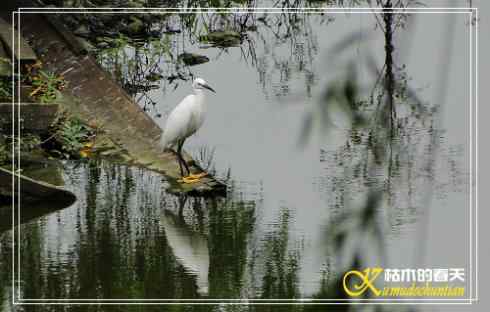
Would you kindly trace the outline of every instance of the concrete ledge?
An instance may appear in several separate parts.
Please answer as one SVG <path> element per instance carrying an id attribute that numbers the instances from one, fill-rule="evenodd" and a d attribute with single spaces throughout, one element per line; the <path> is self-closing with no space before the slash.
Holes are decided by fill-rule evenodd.
<path id="1" fill-rule="evenodd" d="M 20 178 L 20 195 L 23 200 L 30 202 L 42 201 L 47 199 L 51 202 L 55 201 L 60 203 L 64 206 L 68 206 L 72 204 L 76 201 L 76 196 L 72 193 L 60 187 L 48 183 L 35 180 L 20 174 L 15 174 L 11 171 L 0 167 L 0 185 L 2 188 L 2 192 L 5 197 L 12 194 L 12 179 L 14 178 L 15 184 Z M 19 196 L 16 189 L 13 196 Z"/>
<path id="2" fill-rule="evenodd" d="M 37 57 L 33 50 L 22 36 L 20 36 L 20 44 L 17 48 L 17 40 L 14 40 L 14 47 L 12 44 L 12 31 L 14 31 L 14 38 L 18 38 L 18 32 L 12 29 L 11 25 L 5 21 L 0 17 L 0 39 L 3 43 L 5 45 L 6 49 L 10 56 L 14 55 L 16 59 L 20 61 L 22 65 L 36 62 Z"/>
<path id="3" fill-rule="evenodd" d="M 0 103 L 0 129 L 5 133 L 12 133 L 12 114 L 16 113 L 20 113 L 21 126 L 20 131 L 25 132 L 42 133 L 46 132 L 55 119 L 60 105 L 56 104 L 23 103 L 19 105 L 15 103 L 15 111 L 12 103 Z M 17 116 L 14 120 L 17 120 Z"/>

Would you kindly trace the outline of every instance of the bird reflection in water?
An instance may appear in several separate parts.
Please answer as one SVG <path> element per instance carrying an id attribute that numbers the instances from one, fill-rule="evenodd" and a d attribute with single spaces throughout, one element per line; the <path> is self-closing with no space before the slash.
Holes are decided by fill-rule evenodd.
<path id="1" fill-rule="evenodd" d="M 200 296 L 208 296 L 208 277 L 210 257 L 207 237 L 193 228 L 186 220 L 183 213 L 185 205 L 188 200 L 188 196 L 179 196 L 179 210 L 177 214 L 172 211 L 167 209 L 163 211 L 161 218 L 167 240 L 170 247 L 179 264 L 192 275 L 196 277 L 197 291 Z M 197 224 L 203 225 L 203 217 L 200 205 L 196 204 L 192 206 L 194 213 L 191 218 L 197 218 Z"/>

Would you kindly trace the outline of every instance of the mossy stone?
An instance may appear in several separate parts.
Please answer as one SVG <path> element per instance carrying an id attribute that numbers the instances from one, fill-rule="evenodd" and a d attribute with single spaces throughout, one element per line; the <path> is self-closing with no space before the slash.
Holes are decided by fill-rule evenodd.
<path id="1" fill-rule="evenodd" d="M 209 62 L 209 58 L 206 56 L 198 54 L 184 52 L 178 56 L 178 60 L 185 64 L 185 65 L 192 66 Z"/>
<path id="2" fill-rule="evenodd" d="M 200 37 L 200 41 L 212 44 L 213 46 L 222 47 L 226 47 L 237 46 L 241 44 L 242 39 L 242 35 L 235 31 L 214 31 Z"/>
<path id="3" fill-rule="evenodd" d="M 132 34 L 138 34 L 143 32 L 144 28 L 144 23 L 139 18 L 132 16 L 130 17 L 131 21 L 128 25 L 128 31 Z"/>

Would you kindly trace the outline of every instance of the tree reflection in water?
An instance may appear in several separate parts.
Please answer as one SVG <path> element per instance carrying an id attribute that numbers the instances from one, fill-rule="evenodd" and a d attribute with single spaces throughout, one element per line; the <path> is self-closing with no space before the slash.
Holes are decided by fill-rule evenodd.
<path id="1" fill-rule="evenodd" d="M 283 299 L 299 298 L 304 295 L 299 285 L 299 270 L 303 249 L 302 242 L 289 234 L 296 216 L 285 206 L 278 213 L 269 229 L 258 227 L 264 195 L 258 190 L 254 199 L 247 196 L 228 171 L 229 195 L 224 199 L 202 199 L 178 197 L 165 193 L 166 182 L 157 175 L 139 169 L 97 161 L 78 165 L 70 164 L 65 168 L 66 179 L 81 199 L 75 206 L 23 226 L 21 244 L 22 296 L 28 298 L 231 298 Z M 319 156 L 327 171 L 319 180 L 320 189 L 331 196 L 326 209 L 330 209 L 332 217 L 325 233 L 329 243 L 322 283 L 313 298 L 344 298 L 339 279 L 344 269 L 362 268 L 366 263 L 385 261 L 385 221 L 394 232 L 400 225 L 415 222 L 420 209 L 426 203 L 420 195 L 421 187 L 434 182 L 433 158 L 440 129 L 435 128 L 438 106 L 422 102 L 409 84 L 410 70 L 392 58 L 393 32 L 401 32 L 406 18 L 403 14 L 377 14 L 377 32 L 382 32 L 385 41 L 384 64 L 380 67 L 372 56 L 368 61 L 369 85 L 361 84 L 355 59 L 346 61 L 342 75 L 326 87 L 316 106 L 304 119 L 303 132 L 297 135 L 303 148 L 317 129 L 326 136 L 339 133 L 346 139 L 336 148 L 322 148 Z M 258 81 L 266 97 L 278 97 L 282 99 L 312 98 L 312 88 L 321 82 L 313 62 L 320 54 L 315 26 L 334 23 L 333 15 L 291 13 L 267 14 L 239 13 L 166 14 L 154 26 L 164 32 L 161 38 L 140 42 L 124 37 L 116 39 L 112 47 L 98 51 L 99 62 L 155 117 L 160 114 L 150 93 L 153 85 L 168 93 L 193 76 L 194 68 L 179 61 L 179 55 L 196 46 L 206 47 L 217 53 L 212 63 L 233 49 L 240 49 L 242 60 L 257 70 Z M 195 310 L 316 310 L 315 306 L 249 306 L 203 307 L 195 306 Z M 0 280 L 8 282 L 11 256 L 9 235 L 2 235 Z M 354 34 L 334 48 L 330 55 L 332 63 L 342 63 L 339 59 L 360 37 Z M 209 35 L 225 31 L 239 35 L 223 43 L 209 41 Z M 369 1 L 325 1 L 330 6 L 365 6 Z M 376 1 L 377 6 L 411 6 L 413 1 Z M 311 2 L 296 1 L 292 3 L 281 0 L 276 7 L 308 7 Z M 213 168 L 211 150 L 202 150 L 200 157 L 209 168 Z M 340 131 L 336 125 L 339 110 L 348 122 Z M 0 284 L 0 300 L 8 297 L 5 283 Z M 165 306 L 157 309 L 188 310 L 185 306 Z M 338 306 L 337 310 L 357 310 L 360 306 Z M 291 82 L 293 75 L 302 89 L 296 90 Z M 254 7 L 257 3 L 245 3 L 243 7 Z M 455 167 L 455 177 L 462 175 Z M 204 3 L 191 1 L 190 6 Z M 106 310 L 95 306 L 92 310 Z"/>

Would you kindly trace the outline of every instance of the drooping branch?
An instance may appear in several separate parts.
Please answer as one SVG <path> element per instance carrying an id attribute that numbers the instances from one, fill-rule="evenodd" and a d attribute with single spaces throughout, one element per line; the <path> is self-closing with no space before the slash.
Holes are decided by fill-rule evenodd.
<path id="1" fill-rule="evenodd" d="M 394 49 L 393 44 L 393 14 L 392 10 L 393 6 L 391 0 L 387 0 L 383 6 L 384 9 L 383 16 L 385 27 L 385 89 L 387 93 L 387 108 L 389 109 L 390 119 L 389 126 L 390 124 L 391 137 L 393 137 L 394 132 L 394 128 L 396 117 L 396 111 L 394 105 L 394 97 L 395 83 L 393 69 L 393 53 Z"/>

